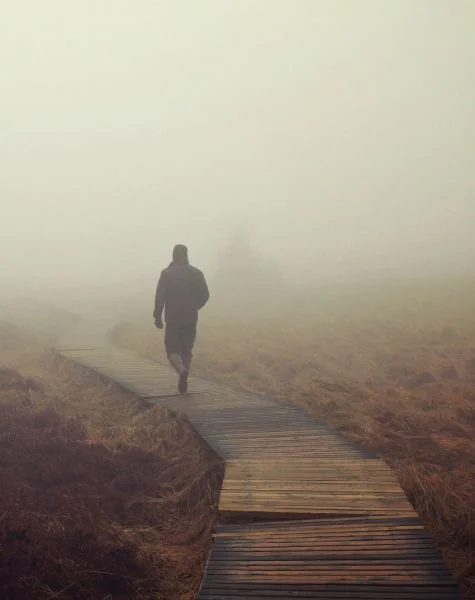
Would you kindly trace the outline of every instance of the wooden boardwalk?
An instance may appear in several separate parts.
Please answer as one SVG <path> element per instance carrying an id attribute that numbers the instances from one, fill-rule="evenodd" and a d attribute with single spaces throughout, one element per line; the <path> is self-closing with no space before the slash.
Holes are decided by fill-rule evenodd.
<path id="1" fill-rule="evenodd" d="M 445 600 L 458 598 L 457 589 L 438 552 L 403 492 L 394 474 L 383 461 L 365 452 L 295 406 L 197 378 L 190 379 L 190 393 L 179 397 L 176 392 L 176 376 L 167 365 L 160 365 L 118 348 L 108 343 L 104 323 L 77 325 L 58 342 L 57 349 L 62 355 L 98 372 L 142 398 L 184 413 L 207 444 L 225 460 L 225 476 L 219 504 L 220 519 L 198 598 L 202 600 L 269 600 L 273 598 L 340 599 L 370 600 L 378 598 L 389 600 L 429 599 Z"/>

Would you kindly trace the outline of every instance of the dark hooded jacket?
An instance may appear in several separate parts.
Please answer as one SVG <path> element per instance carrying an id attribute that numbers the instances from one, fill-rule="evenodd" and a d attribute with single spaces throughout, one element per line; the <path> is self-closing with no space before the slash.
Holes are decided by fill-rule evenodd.
<path id="1" fill-rule="evenodd" d="M 161 318 L 163 310 L 165 310 L 165 320 L 167 324 L 178 325 L 195 325 L 198 320 L 198 312 L 207 302 L 209 298 L 209 291 L 203 272 L 185 262 L 173 261 L 167 268 L 163 270 L 160 276 L 156 291 L 154 317 L 156 319 Z"/>

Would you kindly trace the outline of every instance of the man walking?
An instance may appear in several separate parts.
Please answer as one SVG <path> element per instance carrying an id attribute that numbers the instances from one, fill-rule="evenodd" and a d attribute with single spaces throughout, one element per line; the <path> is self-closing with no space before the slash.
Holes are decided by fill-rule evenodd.
<path id="1" fill-rule="evenodd" d="M 173 250 L 173 259 L 169 266 L 161 272 L 155 295 L 155 309 L 153 315 L 157 329 L 163 329 L 162 313 L 165 312 L 165 347 L 168 359 L 170 363 L 179 375 L 179 392 L 184 394 L 187 390 L 189 373 L 192 357 L 192 350 L 195 342 L 198 317 L 198 312 L 207 302 L 209 298 L 209 290 L 203 273 L 198 269 L 190 265 L 188 259 L 188 251 L 185 245 L 176 245 Z"/>

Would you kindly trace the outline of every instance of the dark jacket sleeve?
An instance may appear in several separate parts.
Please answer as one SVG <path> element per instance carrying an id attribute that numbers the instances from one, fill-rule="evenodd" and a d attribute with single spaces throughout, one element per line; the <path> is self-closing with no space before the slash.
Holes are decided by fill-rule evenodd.
<path id="1" fill-rule="evenodd" d="M 197 304 L 198 310 L 205 306 L 209 299 L 210 295 L 207 283 L 203 273 L 200 271 L 198 282 L 198 287 Z"/>
<path id="2" fill-rule="evenodd" d="M 166 298 L 166 275 L 164 271 L 162 271 L 157 285 L 155 297 L 155 306 L 153 315 L 154 319 L 161 319 L 162 315 L 165 304 Z"/>

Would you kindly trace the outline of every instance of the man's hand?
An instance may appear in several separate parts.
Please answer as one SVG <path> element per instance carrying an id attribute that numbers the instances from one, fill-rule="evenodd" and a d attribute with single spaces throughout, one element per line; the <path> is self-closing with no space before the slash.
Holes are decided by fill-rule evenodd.
<path id="1" fill-rule="evenodd" d="M 157 329 L 163 329 L 163 323 L 162 318 L 155 318 L 155 325 Z"/>

